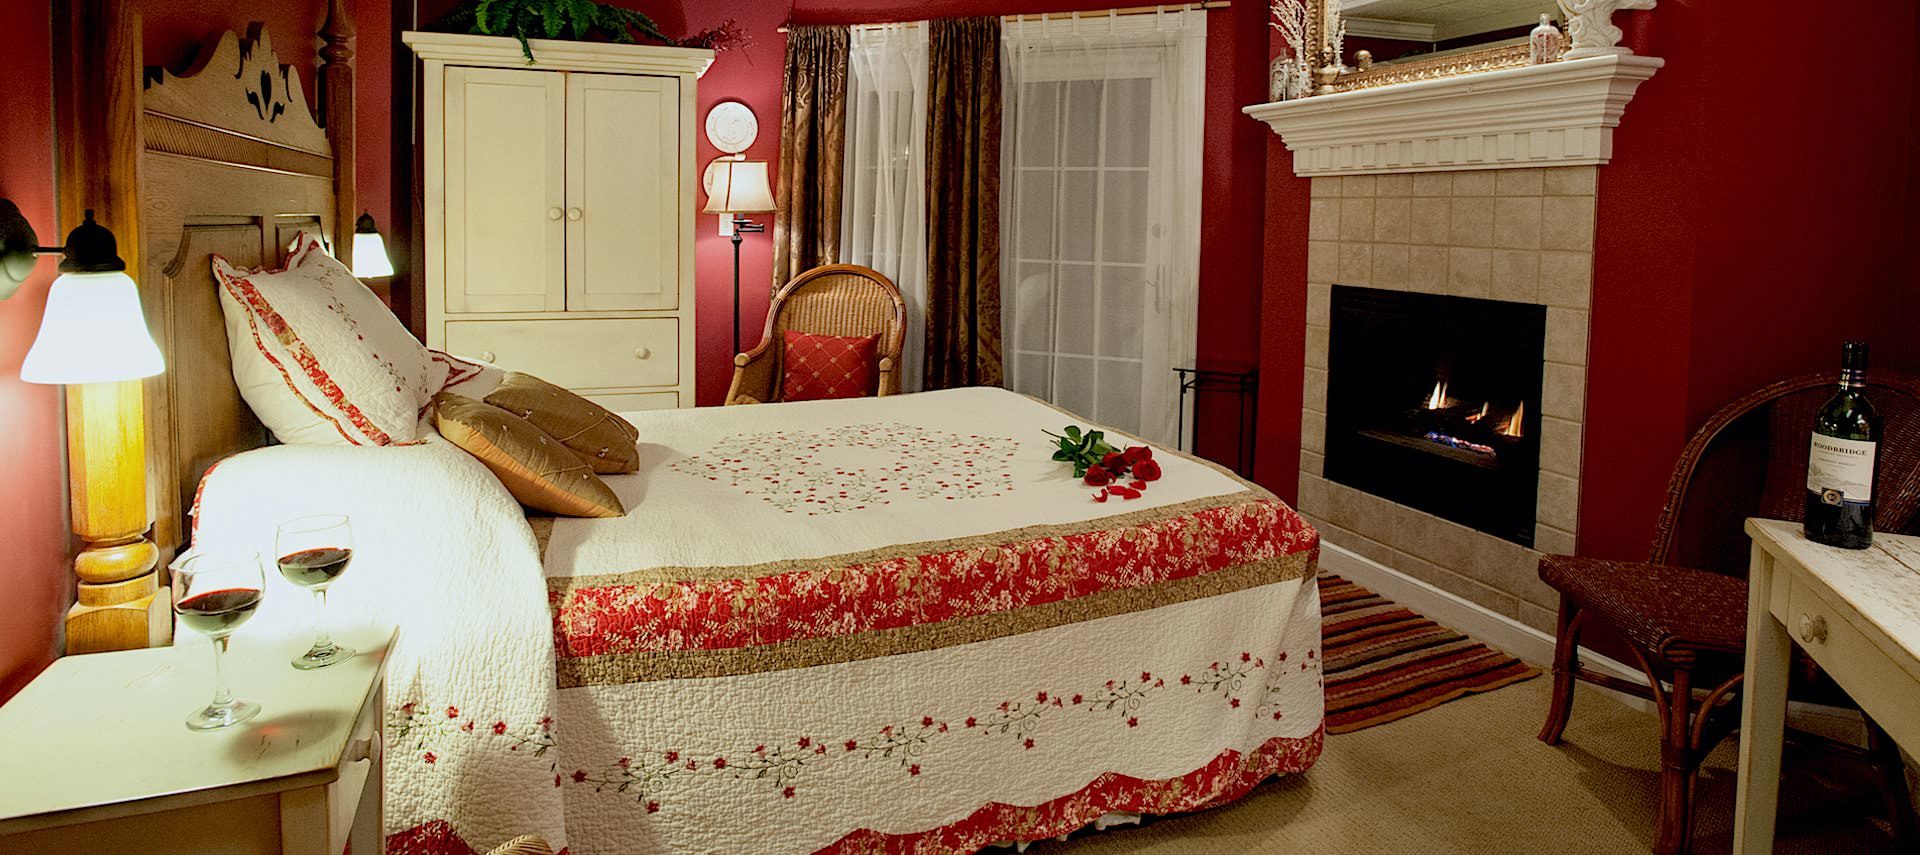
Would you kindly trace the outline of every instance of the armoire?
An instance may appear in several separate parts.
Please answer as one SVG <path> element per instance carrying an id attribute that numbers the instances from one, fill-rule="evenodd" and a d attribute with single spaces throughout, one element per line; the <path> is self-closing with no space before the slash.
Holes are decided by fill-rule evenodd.
<path id="1" fill-rule="evenodd" d="M 421 61 L 426 342 L 431 347 L 539 376 L 618 412 L 694 406 L 694 262 L 696 79 L 713 60 L 711 50 L 531 39 L 532 62 L 512 38 L 408 31 L 402 37 Z"/>

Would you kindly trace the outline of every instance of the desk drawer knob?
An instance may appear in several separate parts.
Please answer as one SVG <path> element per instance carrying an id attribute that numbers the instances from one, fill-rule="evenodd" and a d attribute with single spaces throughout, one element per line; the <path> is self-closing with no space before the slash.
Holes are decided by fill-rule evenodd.
<path id="1" fill-rule="evenodd" d="M 583 212 L 581 208 L 575 207 L 567 209 L 566 218 L 570 221 L 579 222 L 583 217 Z"/>
<path id="2" fill-rule="evenodd" d="M 1802 614 L 1799 619 L 1798 626 L 1798 635 L 1802 642 L 1809 645 L 1825 642 L 1828 634 L 1826 621 L 1820 615 Z"/>
<path id="3" fill-rule="evenodd" d="M 637 359 L 644 360 L 650 358 L 651 354 L 650 349 L 646 347 L 639 347 L 634 352 L 634 357 Z"/>
<path id="4" fill-rule="evenodd" d="M 488 350 L 483 350 L 480 355 L 483 361 L 489 363 L 493 363 L 497 361 L 495 352 Z"/>
<path id="5" fill-rule="evenodd" d="M 365 760 L 370 760 L 377 764 L 381 763 L 383 756 L 383 746 L 380 734 L 376 732 L 368 737 L 357 740 L 349 745 L 346 756 L 347 761 L 354 762 Z"/>
<path id="6" fill-rule="evenodd" d="M 557 221 L 561 219 L 564 215 L 563 209 L 556 206 L 548 209 L 547 215 L 550 220 Z"/>

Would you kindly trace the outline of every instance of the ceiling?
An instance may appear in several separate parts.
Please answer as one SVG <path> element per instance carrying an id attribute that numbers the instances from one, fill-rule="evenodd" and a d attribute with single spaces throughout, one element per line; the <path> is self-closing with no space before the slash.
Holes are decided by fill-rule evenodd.
<path id="1" fill-rule="evenodd" d="M 1342 0 L 1341 8 L 1349 20 L 1349 32 L 1420 41 L 1437 41 L 1534 23 L 1540 14 L 1559 16 L 1555 0 Z"/>

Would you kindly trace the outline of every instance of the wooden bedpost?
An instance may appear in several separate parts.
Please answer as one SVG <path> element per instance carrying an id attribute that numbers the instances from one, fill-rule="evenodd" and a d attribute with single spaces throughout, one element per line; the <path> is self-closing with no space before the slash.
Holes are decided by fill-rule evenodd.
<path id="1" fill-rule="evenodd" d="M 336 258 L 346 265 L 352 265 L 353 229 L 358 213 L 356 194 L 356 168 L 354 124 L 355 97 L 353 64 L 356 30 L 349 0 L 329 0 L 328 16 L 320 31 L 323 42 L 318 54 L 323 61 L 320 95 L 323 121 L 334 159 L 334 234 L 331 238 Z"/>
<path id="2" fill-rule="evenodd" d="M 169 603 L 159 587 L 161 553 L 147 535 L 151 524 L 146 472 L 146 381 L 67 385 L 68 458 L 71 527 L 84 544 L 73 565 L 78 580 L 76 602 L 66 615 L 66 652 L 72 654 L 166 644 L 171 634 Z M 140 18 L 132 0 L 68 0 L 56 15 L 56 115 L 60 140 L 59 209 L 61 238 L 92 209 L 98 222 L 115 233 L 119 253 L 137 282 L 144 279 L 138 169 L 142 150 L 142 70 Z M 149 315 L 149 324 L 165 322 Z"/>

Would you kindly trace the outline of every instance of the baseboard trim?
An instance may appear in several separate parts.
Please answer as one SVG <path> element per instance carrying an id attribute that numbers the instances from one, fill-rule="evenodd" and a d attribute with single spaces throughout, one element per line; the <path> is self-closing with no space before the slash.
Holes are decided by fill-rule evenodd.
<path id="1" fill-rule="evenodd" d="M 1550 666 L 1555 645 L 1554 637 L 1530 626 L 1324 540 L 1321 545 L 1320 566 L 1426 616 L 1529 663 L 1544 668 Z M 1646 676 L 1637 669 L 1583 648 L 1580 659 L 1584 666 L 1628 680 L 1644 680 Z M 1653 706 L 1640 697 L 1611 692 L 1627 704 L 1650 711 Z"/>

